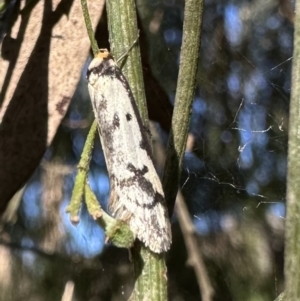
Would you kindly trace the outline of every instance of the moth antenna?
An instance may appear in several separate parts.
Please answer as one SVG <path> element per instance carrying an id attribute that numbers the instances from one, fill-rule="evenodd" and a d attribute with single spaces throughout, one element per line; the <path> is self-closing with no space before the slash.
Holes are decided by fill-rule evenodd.
<path id="1" fill-rule="evenodd" d="M 139 31 L 138 29 L 138 34 L 136 38 L 129 48 L 127 49 L 129 50 L 125 51 L 117 60 L 116 63 L 119 64 L 119 63 L 124 57 L 128 56 L 129 53 L 137 43 L 139 38 Z"/>

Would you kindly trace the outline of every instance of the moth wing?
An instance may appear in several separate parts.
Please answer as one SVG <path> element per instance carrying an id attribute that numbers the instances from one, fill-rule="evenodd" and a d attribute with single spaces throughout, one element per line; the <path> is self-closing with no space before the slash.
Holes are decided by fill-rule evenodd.
<path id="1" fill-rule="evenodd" d="M 111 195 L 109 201 L 109 210 L 114 217 L 128 222 L 133 233 L 153 251 L 159 253 L 169 249 L 171 241 L 171 231 L 162 188 L 160 181 L 154 166 L 151 154 L 151 149 L 131 91 L 125 78 L 119 69 L 115 66 L 109 76 L 104 74 L 95 78 L 89 86 L 94 112 L 99 124 L 100 132 L 100 137 L 105 157 L 110 178 L 111 190 Z"/>

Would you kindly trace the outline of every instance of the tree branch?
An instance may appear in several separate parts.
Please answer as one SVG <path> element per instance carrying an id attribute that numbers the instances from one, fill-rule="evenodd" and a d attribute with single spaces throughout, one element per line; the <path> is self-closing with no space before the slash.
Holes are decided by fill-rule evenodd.
<path id="1" fill-rule="evenodd" d="M 191 110 L 195 92 L 199 53 L 201 33 L 203 8 L 203 0 L 186 0 L 185 5 L 183 32 L 183 40 L 181 49 L 179 74 L 178 78 L 172 122 L 172 127 L 168 141 L 167 154 L 164 173 L 162 182 L 170 216 L 172 216 L 181 173 L 182 159 L 185 151 L 186 143 L 190 121 Z"/>

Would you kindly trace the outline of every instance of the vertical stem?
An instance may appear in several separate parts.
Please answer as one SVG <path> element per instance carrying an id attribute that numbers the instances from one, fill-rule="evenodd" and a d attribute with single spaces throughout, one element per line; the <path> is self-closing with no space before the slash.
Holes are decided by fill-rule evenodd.
<path id="1" fill-rule="evenodd" d="M 163 179 L 163 186 L 170 216 L 171 216 L 173 211 L 181 173 L 181 169 L 182 159 L 185 151 L 186 143 L 190 121 L 191 110 L 196 86 L 196 78 L 198 66 L 198 61 L 200 46 L 201 31 L 203 8 L 203 0 L 185 0 L 185 6 L 183 32 L 183 39 L 180 57 L 180 66 L 175 99 L 175 103 L 172 122 L 172 127 L 168 143 L 167 154 Z"/>
<path id="2" fill-rule="evenodd" d="M 94 56 L 95 56 L 98 54 L 99 50 L 94 34 L 94 33 L 90 17 L 86 0 L 81 0 L 81 4 L 84 18 L 87 30 L 91 45 Z"/>
<path id="3" fill-rule="evenodd" d="M 150 251 L 142 245 L 137 243 L 137 248 L 133 249 L 133 255 L 135 274 L 137 277 L 134 290 L 133 291 L 129 301 L 145 300 L 158 301 L 167 301 L 167 269 L 165 263 L 165 254 L 156 254 Z"/>
<path id="4" fill-rule="evenodd" d="M 287 210 L 286 221 L 285 244 L 285 284 L 286 288 L 285 295 L 285 300 L 300 300 L 300 224 L 300 148 L 300 92 L 300 5 L 299 1 L 296 1 L 295 23 L 294 40 L 294 47 L 292 73 L 292 81 L 290 107 L 289 132 L 288 155 L 287 191 Z"/>
<path id="5" fill-rule="evenodd" d="M 166 268 L 164 254 L 155 254 L 138 242 L 136 242 L 136 246 L 133 250 L 133 260 L 136 280 L 133 292 L 129 301 L 142 301 L 146 300 L 157 301 L 167 301 L 167 287 Z M 132 46 L 138 35 L 136 12 L 136 8 L 134 0 L 108 0 L 106 1 L 111 51 L 117 60 L 124 53 Z M 144 124 L 147 128 L 149 122 L 145 96 L 140 53 L 139 47 L 134 47 L 129 53 L 125 64 L 122 69 L 129 83 L 135 99 Z"/>

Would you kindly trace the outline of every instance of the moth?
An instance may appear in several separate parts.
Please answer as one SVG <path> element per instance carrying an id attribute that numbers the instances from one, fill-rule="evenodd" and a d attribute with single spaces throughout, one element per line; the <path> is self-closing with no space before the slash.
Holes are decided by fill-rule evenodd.
<path id="1" fill-rule="evenodd" d="M 152 152 L 147 136 L 147 132 L 143 124 L 131 90 L 125 77 L 107 49 L 100 49 L 99 53 L 92 61 L 87 70 L 88 87 L 97 123 L 110 181 L 110 194 L 108 204 L 108 210 L 113 217 L 126 221 L 134 235 L 155 253 L 161 253 L 166 251 L 170 248 L 171 240 L 171 228 L 161 183 L 153 163 Z"/>

